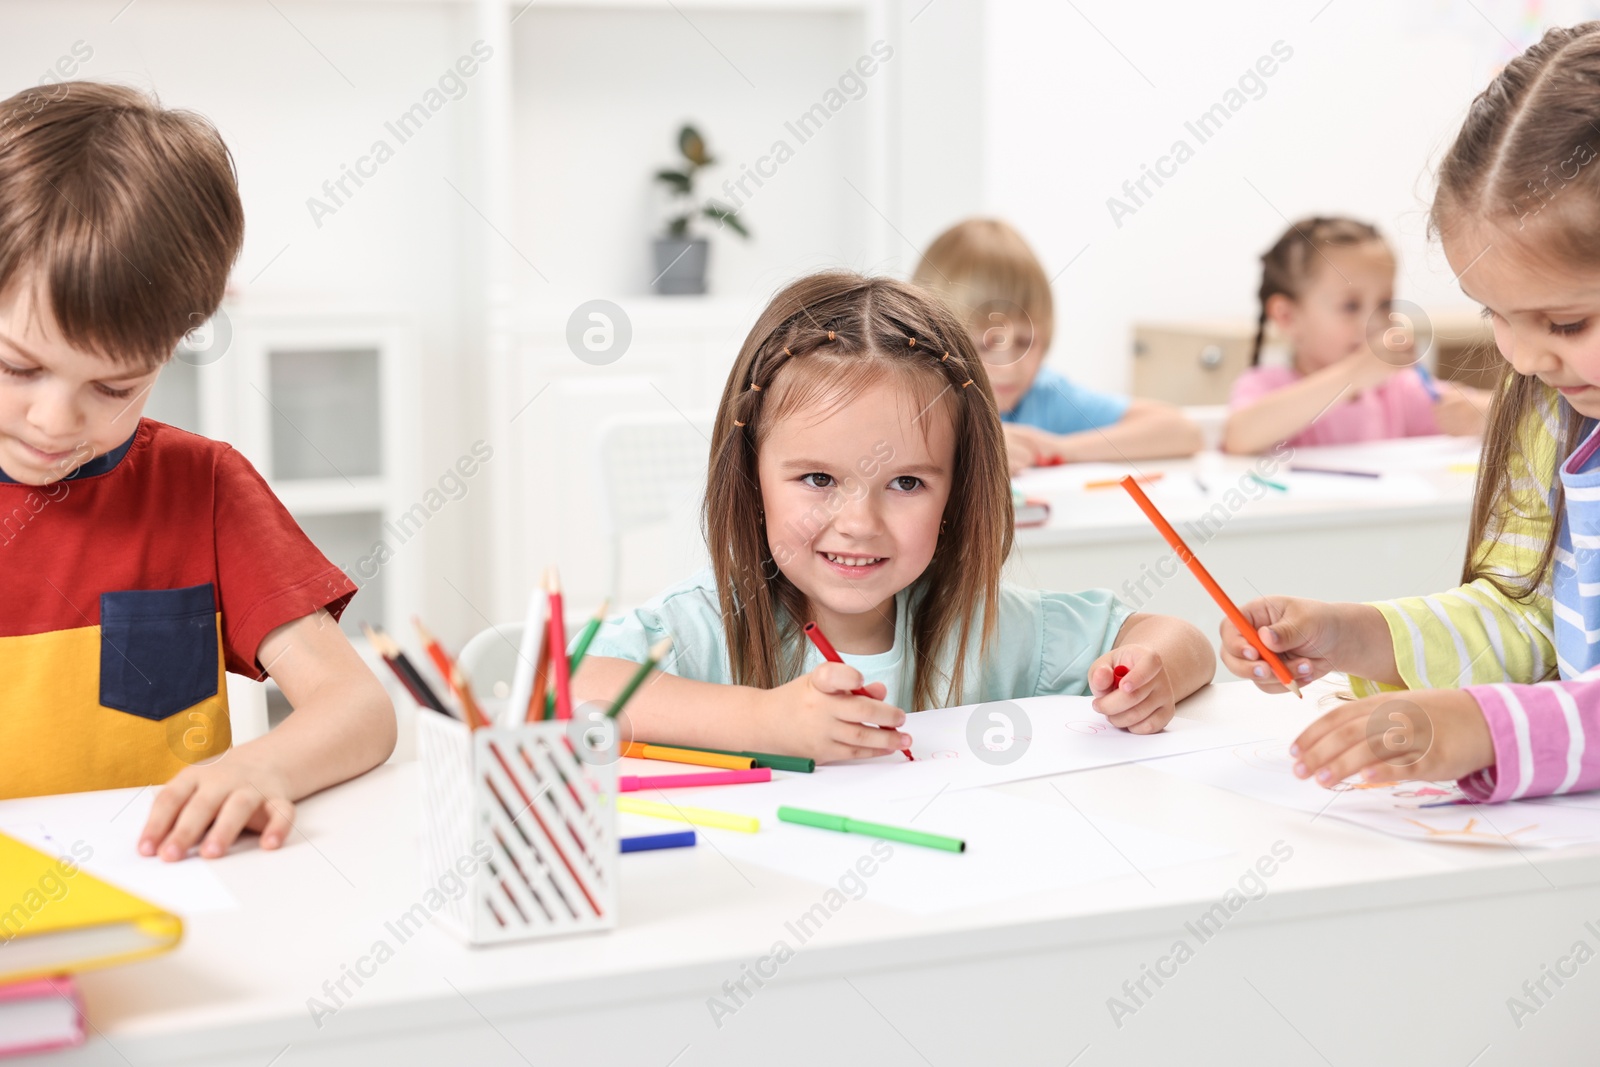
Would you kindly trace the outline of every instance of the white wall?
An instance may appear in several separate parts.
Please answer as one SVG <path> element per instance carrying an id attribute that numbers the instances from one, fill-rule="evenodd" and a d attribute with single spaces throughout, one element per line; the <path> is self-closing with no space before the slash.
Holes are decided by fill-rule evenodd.
<path id="1" fill-rule="evenodd" d="M 1087 0 L 1068 5 L 1038 0 L 993 0 L 987 5 L 984 209 L 1014 220 L 1035 246 L 1056 280 L 1058 335 L 1052 357 L 1066 372 L 1092 384 L 1123 389 L 1130 380 L 1129 333 L 1133 321 L 1255 317 L 1260 255 L 1295 218 L 1314 213 L 1348 214 L 1376 222 L 1398 246 L 1402 266 L 1397 295 L 1430 308 L 1457 310 L 1467 306 L 1423 230 L 1431 185 L 1428 166 L 1448 144 L 1470 101 L 1508 57 L 1535 40 L 1545 27 L 1589 18 L 1595 5 L 1359 0 L 1193 4 L 1164 0 L 1136 4 Z M 1279 40 L 1294 50 L 1257 99 L 1249 100 L 1210 141 L 1201 145 L 1185 128 Z M 1115 224 L 1105 202 L 1182 137 L 1195 153 L 1136 213 Z"/>

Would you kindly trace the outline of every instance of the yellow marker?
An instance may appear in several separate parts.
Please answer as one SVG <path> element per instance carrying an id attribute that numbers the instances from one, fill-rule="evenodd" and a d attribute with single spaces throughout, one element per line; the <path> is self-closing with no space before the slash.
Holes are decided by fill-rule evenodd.
<path id="1" fill-rule="evenodd" d="M 756 817 L 651 801 L 629 796 L 618 796 L 615 802 L 616 811 L 653 817 L 700 826 L 750 833 L 758 832 L 760 824 Z"/>

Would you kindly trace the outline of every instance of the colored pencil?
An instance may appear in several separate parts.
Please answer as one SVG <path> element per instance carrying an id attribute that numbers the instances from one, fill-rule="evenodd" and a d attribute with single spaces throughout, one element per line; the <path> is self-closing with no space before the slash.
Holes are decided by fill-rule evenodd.
<path id="1" fill-rule="evenodd" d="M 823 657 L 830 662 L 842 664 L 844 661 L 826 636 L 820 629 L 814 621 L 808 621 L 803 628 L 804 632 L 810 639 Z M 872 695 L 864 688 L 858 687 L 851 690 L 853 695 L 869 697 Z M 908 761 L 915 761 L 909 749 L 903 749 L 902 752 Z"/>
<path id="2" fill-rule="evenodd" d="M 760 824 L 757 817 L 644 800 L 630 796 L 619 796 L 615 803 L 615 809 L 620 812 L 648 816 L 700 826 L 732 830 L 749 833 L 758 832 Z"/>
<path id="3" fill-rule="evenodd" d="M 1281 483 L 1267 479 L 1252 471 L 1247 475 L 1257 483 L 1280 492 L 1285 493 L 1289 491 L 1287 486 Z"/>
<path id="4" fill-rule="evenodd" d="M 608 610 L 609 600 L 603 600 L 595 613 L 580 634 L 568 663 L 569 676 L 575 676 L 588 649 L 599 629 Z M 553 694 L 548 696 L 544 716 L 547 719 L 554 717 L 555 710 Z"/>
<path id="5" fill-rule="evenodd" d="M 1344 476 L 1377 479 L 1383 476 L 1378 472 L 1320 467 L 1313 466 L 1291 465 L 1288 469 L 1292 472 Z"/>
<path id="6" fill-rule="evenodd" d="M 766 782 L 771 781 L 771 770 L 764 768 L 751 768 L 740 770 L 732 770 L 676 775 L 642 776 L 625 775 L 618 778 L 618 792 L 634 792 L 647 789 L 685 788 Z"/>
<path id="7" fill-rule="evenodd" d="M 623 755 L 632 758 L 640 758 L 733 770 L 747 770 L 753 767 L 754 761 L 750 757 L 725 755 L 667 746 L 658 746 L 629 741 L 623 748 Z"/>
<path id="8" fill-rule="evenodd" d="M 1418 362 L 1414 367 L 1426 392 L 1434 403 L 1440 402 L 1441 395 L 1433 376 L 1424 363 Z"/>
<path id="9" fill-rule="evenodd" d="M 688 751 L 751 758 L 757 768 L 765 767 L 769 769 L 802 773 L 813 773 L 815 769 L 815 760 L 810 758 L 779 755 L 750 751 L 735 751 L 693 746 L 677 745 L 672 747 Z"/>
<path id="10" fill-rule="evenodd" d="M 696 843 L 696 833 L 692 830 L 657 834 L 641 835 L 620 838 L 620 851 L 624 853 L 683 847 L 693 847 Z"/>
<path id="11" fill-rule="evenodd" d="M 1086 482 L 1083 487 L 1086 490 L 1096 490 L 1114 488 L 1121 484 L 1122 480 L 1114 478 Z M 1165 473 L 1160 471 L 1147 474 L 1141 474 L 1134 477 L 1136 481 L 1146 484 L 1154 483 L 1164 478 Z"/>
<path id="12" fill-rule="evenodd" d="M 566 653 L 565 625 L 563 613 L 563 601 L 558 574 L 553 567 L 545 572 L 545 583 L 549 604 L 549 652 L 555 691 L 555 715 L 558 720 L 570 720 L 572 715 L 569 662 Z"/>
<path id="13" fill-rule="evenodd" d="M 535 673 L 527 711 L 527 722 L 535 721 L 542 717 L 546 719 L 554 718 L 554 706 L 550 696 L 550 630 L 547 610 L 547 617 L 542 625 L 537 656 L 535 662 Z"/>
<path id="14" fill-rule="evenodd" d="M 477 703 L 471 690 L 470 683 L 465 674 L 457 664 L 451 664 L 450 684 L 461 706 L 470 729 L 475 730 L 489 726 L 489 721 Z"/>
<path id="15" fill-rule="evenodd" d="M 650 648 L 646 660 L 642 663 L 613 703 L 607 714 L 610 719 L 618 716 L 626 704 L 672 648 L 672 638 L 663 639 Z"/>
<path id="16" fill-rule="evenodd" d="M 853 833 L 953 852 L 965 852 L 967 843 L 961 839 L 921 831 L 852 819 L 847 817 L 785 806 L 779 806 L 777 816 L 780 821 L 846 833 Z"/>
<path id="17" fill-rule="evenodd" d="M 440 643 L 425 627 L 418 616 L 413 616 L 413 624 L 428 656 L 442 680 L 448 685 L 450 680 L 452 661 Z"/>
<path id="18" fill-rule="evenodd" d="M 454 713 L 440 700 L 413 666 L 395 641 L 380 628 L 363 622 L 361 626 L 370 643 L 379 654 L 419 706 L 425 707 L 454 717 Z"/>
<path id="19" fill-rule="evenodd" d="M 1118 665 L 1113 668 L 1113 683 L 1111 687 L 1112 690 L 1118 690 L 1123 680 L 1130 671 L 1128 667 L 1124 665 Z"/>
<path id="20" fill-rule="evenodd" d="M 1161 513 L 1130 476 L 1122 482 L 1123 487 L 1132 497 L 1154 526 L 1243 636 L 1258 652 L 1280 682 L 1298 697 L 1303 699 L 1299 686 L 1280 657 L 1265 646 L 1256 630 L 1216 582 Z"/>

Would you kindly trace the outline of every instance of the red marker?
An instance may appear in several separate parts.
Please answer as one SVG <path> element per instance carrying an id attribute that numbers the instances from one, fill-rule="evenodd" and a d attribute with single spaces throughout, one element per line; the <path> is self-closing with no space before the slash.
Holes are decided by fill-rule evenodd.
<path id="1" fill-rule="evenodd" d="M 814 621 L 809 621 L 803 626 L 804 633 L 809 637 L 820 653 L 827 661 L 840 664 L 844 662 L 829 640 L 817 626 Z M 864 688 L 858 687 L 851 691 L 853 695 L 870 697 L 872 695 Z M 908 760 L 914 760 L 910 750 L 901 750 Z"/>
<path id="2" fill-rule="evenodd" d="M 1121 681 L 1130 673 L 1130 669 L 1124 665 L 1119 665 L 1114 667 L 1113 672 L 1114 677 L 1111 690 L 1116 690 L 1120 688 Z"/>

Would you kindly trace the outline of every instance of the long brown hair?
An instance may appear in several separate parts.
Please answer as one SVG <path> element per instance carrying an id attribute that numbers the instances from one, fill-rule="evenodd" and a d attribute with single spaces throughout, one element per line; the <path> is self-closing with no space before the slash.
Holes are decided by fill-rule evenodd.
<path id="1" fill-rule="evenodd" d="M 1593 166 L 1600 135 L 1590 118 L 1600 114 L 1600 22 L 1553 30 L 1507 65 L 1474 101 L 1456 138 L 1442 160 L 1429 224 L 1435 235 L 1445 236 L 1469 220 L 1503 226 L 1511 224 L 1565 261 L 1592 270 L 1600 231 L 1600 187 Z M 1463 584 L 1485 578 L 1506 595 L 1523 601 L 1534 596 L 1549 575 L 1556 547 L 1555 527 L 1534 569 L 1511 580 L 1485 568 L 1479 547 L 1484 537 L 1507 521 L 1514 506 L 1512 460 L 1519 455 L 1537 472 L 1553 458 L 1529 454 L 1538 436 L 1529 432 L 1542 406 L 1554 405 L 1560 416 L 1558 463 L 1578 446 L 1583 422 L 1559 396 L 1535 377 L 1518 374 L 1502 360 L 1502 378 L 1489 419 L 1474 498 Z M 1552 513 L 1559 515 L 1564 504 L 1564 490 L 1552 469 Z"/>
<path id="2" fill-rule="evenodd" d="M 951 490 L 934 559 L 913 585 L 908 622 L 914 679 L 912 711 L 959 701 L 968 651 L 976 630 L 980 657 L 994 634 L 1001 567 L 1013 543 L 1013 520 L 1002 429 L 987 378 L 963 323 L 938 297 L 901 281 L 840 271 L 815 274 L 791 283 L 775 296 L 751 330 L 728 377 L 716 419 L 702 523 L 717 583 L 732 675 L 735 683 L 770 689 L 798 676 L 804 656 L 801 631 L 808 601 L 775 562 L 763 516 L 757 459 L 770 428 L 794 411 L 820 401 L 841 406 L 869 386 L 888 379 L 909 392 L 919 412 L 951 418 L 956 444 Z M 939 654 L 954 641 L 953 671 L 940 679 Z"/>
<path id="3" fill-rule="evenodd" d="M 1267 301 L 1276 294 L 1298 300 L 1315 271 L 1323 248 L 1356 246 L 1372 241 L 1384 242 L 1381 233 L 1372 225 L 1349 218 L 1320 216 L 1303 219 L 1293 223 L 1261 257 L 1262 279 L 1258 289 L 1259 317 L 1252 351 L 1251 366 L 1259 366 L 1268 320 Z"/>

